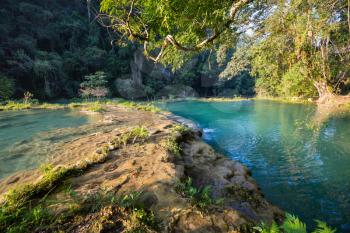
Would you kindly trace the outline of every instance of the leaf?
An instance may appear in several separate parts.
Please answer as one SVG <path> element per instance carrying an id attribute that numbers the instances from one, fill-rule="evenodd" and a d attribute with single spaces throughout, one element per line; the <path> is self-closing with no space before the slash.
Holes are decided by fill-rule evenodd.
<path id="1" fill-rule="evenodd" d="M 333 229 L 327 226 L 328 225 L 324 222 L 319 220 L 315 220 L 317 224 L 317 228 L 311 233 L 335 233 L 336 231 L 336 229 Z"/>
<path id="2" fill-rule="evenodd" d="M 286 214 L 286 218 L 281 227 L 286 233 L 307 233 L 306 229 L 306 225 L 301 221 L 300 221 L 298 217 L 295 216 L 290 214 Z"/>

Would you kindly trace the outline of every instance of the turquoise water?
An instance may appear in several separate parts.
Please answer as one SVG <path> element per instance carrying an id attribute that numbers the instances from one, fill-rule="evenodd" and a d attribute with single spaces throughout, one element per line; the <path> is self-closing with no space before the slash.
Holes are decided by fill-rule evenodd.
<path id="1" fill-rule="evenodd" d="M 288 104 L 269 101 L 252 101 L 211 103 L 194 101 L 161 104 L 161 107 L 181 116 L 195 121 L 204 131 L 204 139 L 210 144 L 231 158 L 241 162 L 250 168 L 254 177 L 268 200 L 286 211 L 297 215 L 310 226 L 314 225 L 314 219 L 322 220 L 337 228 L 339 232 L 350 232 L 350 114 L 331 118 L 324 122 L 320 130 L 316 130 L 312 120 L 317 108 L 311 105 Z"/>
<path id="2" fill-rule="evenodd" d="M 69 110 L 27 110 L 29 111 L 0 112 L 0 179 L 19 171 L 34 168 L 40 164 L 44 163 L 49 157 L 56 143 L 63 141 L 62 135 L 55 131 L 55 129 L 68 128 L 67 131 L 70 131 L 70 128 L 74 128 L 88 123 L 90 119 L 86 116 Z M 69 135 L 63 139 L 65 140 L 69 139 Z"/>

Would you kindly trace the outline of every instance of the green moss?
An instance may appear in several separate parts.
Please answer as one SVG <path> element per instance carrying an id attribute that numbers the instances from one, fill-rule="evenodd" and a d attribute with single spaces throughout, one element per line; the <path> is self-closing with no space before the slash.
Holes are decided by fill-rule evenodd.
<path id="1" fill-rule="evenodd" d="M 51 192 L 60 185 L 68 178 L 72 176 L 79 175 L 94 164 L 104 162 L 107 158 L 109 154 L 108 145 L 102 146 L 100 154 L 94 154 L 86 161 L 81 162 L 76 165 L 67 168 L 63 167 L 54 168 L 52 165 L 42 165 L 40 168 L 43 174 L 41 180 L 33 184 L 27 184 L 8 191 L 4 196 L 4 202 L 0 208 L 0 232 L 3 232 L 7 229 L 16 229 L 20 227 L 28 228 L 29 226 L 34 227 L 30 219 L 31 215 L 32 207 L 34 208 L 38 204 Z M 26 223 L 30 223 L 30 225 L 26 225 Z"/>
<path id="2" fill-rule="evenodd" d="M 33 106 L 32 105 L 31 103 L 25 103 L 12 101 L 8 101 L 10 102 L 7 102 L 7 104 L 3 105 L 0 106 L 0 111 L 3 110 L 1 111 L 16 110 L 20 110 L 29 109 Z"/>

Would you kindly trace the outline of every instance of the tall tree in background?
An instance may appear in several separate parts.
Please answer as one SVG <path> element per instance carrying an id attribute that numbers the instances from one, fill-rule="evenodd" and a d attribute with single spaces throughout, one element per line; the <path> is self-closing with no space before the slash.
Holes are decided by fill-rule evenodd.
<path id="1" fill-rule="evenodd" d="M 297 94 L 312 94 L 312 89 L 311 85 L 316 89 L 321 100 L 325 100 L 340 92 L 342 85 L 349 81 L 350 69 L 349 63 L 350 59 L 350 34 L 349 5 L 349 1 L 319 0 L 301 0 L 291 1 L 281 0 L 276 3 L 270 5 L 271 12 L 265 20 L 261 29 L 256 31 L 256 42 L 252 49 L 252 66 L 253 72 L 261 78 L 261 87 L 269 83 L 273 87 L 265 86 L 273 94 L 278 91 L 284 95 L 283 90 L 291 89 L 297 92 Z M 279 91 L 272 88 L 279 88 Z"/>

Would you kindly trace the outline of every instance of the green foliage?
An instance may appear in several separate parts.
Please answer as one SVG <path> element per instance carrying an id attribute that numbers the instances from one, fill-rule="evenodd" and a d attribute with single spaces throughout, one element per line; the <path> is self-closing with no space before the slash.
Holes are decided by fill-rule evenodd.
<path id="1" fill-rule="evenodd" d="M 286 214 L 286 218 L 281 226 L 281 227 L 285 232 L 296 233 L 306 233 L 306 226 L 300 219 L 295 216 L 290 214 Z"/>
<path id="2" fill-rule="evenodd" d="M 120 196 L 117 201 L 118 205 L 130 211 L 130 218 L 129 222 L 130 222 L 129 226 L 127 226 L 127 232 L 147 232 L 148 228 L 157 229 L 158 227 L 158 223 L 153 212 L 149 210 L 145 210 L 141 202 L 140 201 L 141 196 L 143 195 L 143 191 L 133 191 L 129 193 L 124 195 Z"/>
<path id="3" fill-rule="evenodd" d="M 189 128 L 186 126 L 182 124 L 179 124 L 175 125 L 172 129 L 171 128 L 172 132 L 177 132 L 181 134 L 182 135 L 183 135 L 190 132 L 191 131 L 190 128 Z"/>
<path id="4" fill-rule="evenodd" d="M 182 155 L 181 154 L 182 150 L 175 137 L 171 137 L 167 139 L 166 144 L 166 148 L 169 152 L 178 157 Z"/>
<path id="5" fill-rule="evenodd" d="M 108 92 L 109 92 L 107 88 L 106 87 L 107 82 L 106 77 L 107 79 L 106 73 L 100 71 L 90 75 L 85 76 L 85 80 L 80 84 L 81 90 L 80 88 L 81 96 L 84 97 L 103 97 L 107 96 Z"/>
<path id="6" fill-rule="evenodd" d="M 81 88 L 91 88 L 102 87 L 106 86 L 107 82 L 106 79 L 107 77 L 105 73 L 101 71 L 99 71 L 94 74 L 86 75 L 84 81 L 80 84 Z"/>
<path id="7" fill-rule="evenodd" d="M 121 196 L 118 200 L 118 204 L 122 207 L 129 209 L 141 208 L 140 207 L 139 202 L 140 198 L 143 193 L 142 191 L 133 191 L 129 193 Z"/>
<path id="8" fill-rule="evenodd" d="M 102 0 L 100 6 L 101 12 L 106 13 L 111 16 L 111 24 L 116 20 L 121 23 L 115 24 L 114 29 L 122 34 L 128 35 L 130 40 L 141 39 L 137 37 L 149 37 L 149 45 L 150 50 L 161 47 L 164 41 L 159 39 L 171 34 L 180 43 L 186 46 L 192 46 L 207 38 L 208 31 L 212 32 L 217 31 L 224 31 L 229 20 L 228 12 L 232 5 L 232 1 L 201 1 L 203 2 L 190 1 L 185 4 L 180 0 L 170 2 L 163 0 L 156 2 L 150 0 L 133 2 L 133 10 L 140 12 L 137 16 L 131 13 L 128 18 L 130 7 L 130 1 L 123 0 L 118 2 L 118 4 L 111 0 Z M 162 62 L 166 64 L 170 64 L 174 67 L 180 67 L 186 59 L 190 58 L 194 53 L 185 52 L 172 47 L 168 47 L 164 56 Z M 129 28 L 134 32 L 131 35 Z M 130 28 L 127 27 L 129 24 Z"/>
<path id="9" fill-rule="evenodd" d="M 20 110 L 27 109 L 31 108 L 31 104 L 29 103 L 25 103 L 12 101 L 8 101 L 10 102 L 6 102 L 8 103 L 4 105 L 0 105 L 0 111 L 3 110 L 7 111 L 8 110 Z"/>
<path id="10" fill-rule="evenodd" d="M 269 226 L 263 223 L 259 226 L 252 228 L 258 232 L 263 233 L 307 233 L 306 226 L 299 218 L 293 215 L 287 213 L 285 217 L 285 219 L 283 223 L 279 226 L 274 222 L 272 222 L 271 226 Z M 315 229 L 311 232 L 314 233 L 335 233 L 336 231 L 337 230 L 331 228 L 325 223 L 321 221 L 317 220 L 316 221 L 317 225 Z"/>
<path id="11" fill-rule="evenodd" d="M 123 101 L 119 103 L 121 105 L 128 108 L 132 108 L 138 110 L 144 111 L 148 111 L 156 113 L 160 112 L 161 110 L 157 107 L 151 104 L 142 104 L 129 101 Z"/>
<path id="12" fill-rule="evenodd" d="M 99 102 L 95 101 L 96 102 L 89 103 L 87 106 L 87 110 L 93 112 L 103 112 L 107 110 L 102 106 L 103 105 Z"/>
<path id="13" fill-rule="evenodd" d="M 0 207 L 0 232 L 13 232 L 13 230 L 18 230 L 21 232 L 31 232 L 32 229 L 41 225 L 45 222 L 48 223 L 52 220 L 55 220 L 55 217 L 51 218 L 47 211 L 41 208 L 40 204 L 44 202 L 48 194 L 59 186 L 68 178 L 75 175 L 78 175 L 90 167 L 98 163 L 105 161 L 109 154 L 108 144 L 101 147 L 101 154 L 96 154 L 85 160 L 77 164 L 70 167 L 59 167 L 55 168 L 49 164 L 42 165 L 40 168 L 43 174 L 42 178 L 38 182 L 31 184 L 27 184 L 8 191 L 4 196 L 4 201 Z"/>
<path id="14" fill-rule="evenodd" d="M 253 44 L 249 52 L 251 55 L 252 74 L 257 76 L 257 91 L 263 95 L 280 96 L 298 96 L 311 97 L 318 93 L 321 96 L 338 90 L 342 85 L 346 85 L 346 78 L 341 78 L 342 74 L 349 72 L 348 62 L 350 58 L 349 53 L 343 53 L 339 49 L 344 47 L 349 41 L 349 30 L 345 29 L 347 24 L 344 12 L 347 4 L 344 4 L 339 1 L 335 4 L 331 4 L 332 1 L 319 1 L 315 0 L 309 1 L 294 1 L 290 2 L 282 0 L 273 3 L 269 3 L 264 6 L 272 11 L 261 19 L 262 27 L 258 28 L 252 38 Z M 334 49 L 339 52 L 330 52 Z"/>
<path id="15" fill-rule="evenodd" d="M 197 188 L 193 186 L 192 180 L 189 176 L 187 179 L 182 182 L 178 182 L 176 186 L 175 190 L 184 197 L 189 198 L 193 204 L 194 205 L 204 210 L 211 206 L 212 205 L 216 204 L 220 204 L 223 200 L 222 199 L 214 200 L 211 195 L 211 186 L 205 186 L 205 187 L 201 189 L 197 189 Z"/>
<path id="16" fill-rule="evenodd" d="M 149 227 L 156 229 L 158 228 L 154 213 L 151 211 L 147 211 L 143 209 L 138 209 L 136 208 L 132 210 L 132 212 L 130 218 L 132 222 L 132 228 L 127 232 L 146 232 L 148 231 L 144 231 Z"/>
<path id="17" fill-rule="evenodd" d="M 7 78 L 6 76 L 2 75 L 0 75 L 0 100 L 3 99 L 8 99 L 12 96 L 14 92 L 14 88 L 15 88 L 13 79 Z"/>
<path id="18" fill-rule="evenodd" d="M 22 97 L 23 90 L 27 90 L 33 93 L 38 99 L 44 99 L 62 97 L 74 97 L 78 95 L 81 79 L 86 75 L 100 71 L 108 71 L 116 78 L 130 71 L 128 58 L 131 54 L 120 53 L 118 46 L 112 50 L 107 32 L 89 19 L 86 14 L 86 1 L 55 1 L 51 0 L 41 1 L 24 0 L 20 2 L 5 0 L 0 3 L 1 32 L 0 41 L 0 53 L 1 57 L 0 66 L 0 73 L 13 80 L 15 84 L 13 88 L 7 87 L 6 99 L 13 93 L 16 98 Z M 2 96 L 1 87 L 6 87 L 0 83 L 0 96 Z M 97 8 L 97 4 L 91 3 Z"/>
<path id="19" fill-rule="evenodd" d="M 311 233 L 335 233 L 336 231 L 336 229 L 333 229 L 329 227 L 326 223 L 319 220 L 315 220 L 317 224 L 317 225 L 316 229 Z"/>
<path id="20" fill-rule="evenodd" d="M 149 136 L 149 132 L 145 127 L 141 126 L 137 127 L 135 127 L 132 129 L 124 133 L 115 139 L 111 141 L 111 144 L 117 147 L 121 146 L 125 146 L 129 143 L 134 143 L 137 141 L 144 142 Z"/>

